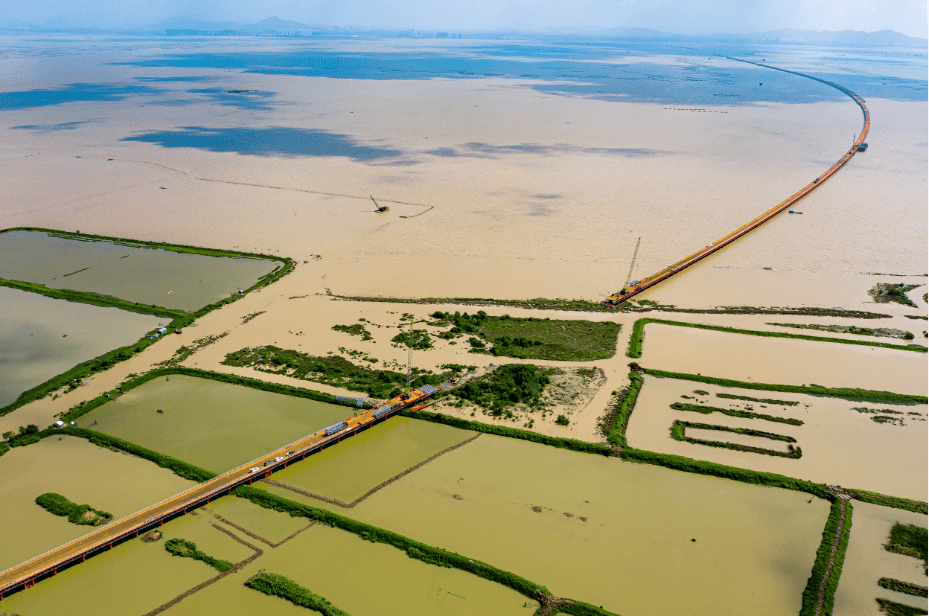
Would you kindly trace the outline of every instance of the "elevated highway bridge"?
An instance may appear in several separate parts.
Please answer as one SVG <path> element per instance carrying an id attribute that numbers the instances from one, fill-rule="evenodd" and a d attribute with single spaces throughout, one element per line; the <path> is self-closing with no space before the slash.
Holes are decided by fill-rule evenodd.
<path id="1" fill-rule="evenodd" d="M 870 126 L 870 116 L 864 100 L 854 92 L 836 83 L 794 71 L 734 58 L 728 59 L 789 73 L 815 80 L 835 88 L 852 98 L 861 109 L 864 121 L 861 133 L 850 149 L 834 164 L 818 177 L 785 200 L 719 239 L 692 253 L 648 277 L 632 282 L 620 291 L 607 297 L 604 302 L 609 305 L 617 305 L 671 277 L 728 245 L 744 235 L 757 228 L 778 214 L 788 209 L 827 180 L 834 174 L 859 151 L 863 150 L 868 146 L 865 142 Z"/>
<path id="2" fill-rule="evenodd" d="M 407 408 L 419 409 L 439 389 L 426 385 L 390 400 L 327 428 L 309 435 L 128 516 L 115 521 L 0 573 L 0 602 L 5 595 L 34 586 L 40 580 L 57 574 L 59 570 L 84 561 L 93 554 L 112 549 L 118 543 L 137 537 L 142 533 L 214 499 L 229 494 L 238 486 L 251 484 L 254 480 L 269 477 L 272 473 L 357 433 Z"/>

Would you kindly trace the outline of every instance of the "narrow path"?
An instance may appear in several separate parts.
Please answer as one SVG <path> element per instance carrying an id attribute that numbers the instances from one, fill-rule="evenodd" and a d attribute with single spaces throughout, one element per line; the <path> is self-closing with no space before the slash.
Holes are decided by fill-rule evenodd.
<path id="1" fill-rule="evenodd" d="M 870 116 L 863 99 L 849 89 L 835 83 L 801 73 L 754 62 L 727 57 L 731 60 L 789 73 L 817 81 L 837 89 L 852 98 L 861 109 L 864 117 L 863 128 L 856 142 L 835 164 L 814 180 L 784 201 L 716 241 L 645 278 L 634 282 L 622 290 L 607 297 L 605 303 L 616 305 L 669 278 L 717 251 L 756 228 L 790 207 L 823 183 L 854 156 L 866 138 L 870 124 Z"/>

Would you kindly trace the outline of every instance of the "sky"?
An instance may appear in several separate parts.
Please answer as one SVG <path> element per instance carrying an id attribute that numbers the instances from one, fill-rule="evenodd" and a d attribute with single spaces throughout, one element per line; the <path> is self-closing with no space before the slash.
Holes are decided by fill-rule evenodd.
<path id="1" fill-rule="evenodd" d="M 18 22 L 39 23 L 58 18 L 75 24 L 114 27 L 150 25 L 181 16 L 213 21 L 256 22 L 271 16 L 316 25 L 370 29 L 401 29 L 466 31 L 581 29 L 638 27 L 683 34 L 748 33 L 788 28 L 804 30 L 893 30 L 912 36 L 927 38 L 927 9 L 925 0 L 385 0 L 202 0 L 192 3 L 187 0 L 0 0 L 0 23 Z"/>

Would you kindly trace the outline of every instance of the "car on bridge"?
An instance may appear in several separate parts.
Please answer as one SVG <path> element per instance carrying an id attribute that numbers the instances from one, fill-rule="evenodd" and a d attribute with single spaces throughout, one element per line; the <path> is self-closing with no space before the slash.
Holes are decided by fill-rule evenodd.
<path id="1" fill-rule="evenodd" d="M 251 467 L 253 468 L 249 469 L 249 473 L 252 474 L 259 471 L 261 469 L 258 467 Z"/>

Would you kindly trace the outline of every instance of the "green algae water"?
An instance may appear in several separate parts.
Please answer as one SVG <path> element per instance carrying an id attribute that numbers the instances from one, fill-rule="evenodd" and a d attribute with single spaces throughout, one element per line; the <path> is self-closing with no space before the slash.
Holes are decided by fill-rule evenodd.
<path id="1" fill-rule="evenodd" d="M 143 459 L 99 447 L 79 438 L 64 436 L 47 438 L 33 445 L 12 449 L 0 459 L 0 472 L 4 478 L 0 485 L 0 561 L 1 571 L 95 530 L 91 527 L 71 524 L 64 518 L 48 513 L 34 502 L 36 497 L 47 492 L 59 493 L 78 504 L 88 504 L 95 508 L 112 513 L 118 519 L 184 490 L 194 484 Z"/>
<path id="2" fill-rule="evenodd" d="M 138 245 L 60 237 L 43 232 L 14 231 L 0 234 L 0 277 L 41 284 L 49 287 L 96 293 L 135 302 L 191 312 L 229 296 L 239 289 L 247 288 L 282 265 L 270 259 L 216 257 L 149 248 Z"/>
<path id="3" fill-rule="evenodd" d="M 44 296 L 0 286 L 0 397 L 0 407 L 12 403 L 21 393 L 38 385 L 78 364 L 120 347 L 135 343 L 147 332 L 158 326 L 165 319 L 120 310 L 52 299 Z"/>
<path id="4" fill-rule="evenodd" d="M 438 453 L 471 438 L 476 433 L 402 417 L 394 417 L 305 460 L 273 475 L 273 480 L 299 489 L 350 503 L 381 483 Z"/>
<path id="5" fill-rule="evenodd" d="M 674 471 L 484 434 L 473 442 L 440 457 L 380 491 L 351 510 L 351 517 L 491 564 L 546 586 L 555 594 L 602 606 L 616 613 L 655 616 L 683 613 L 701 615 L 748 613 L 760 615 L 798 613 L 829 509 L 828 503 L 805 494 Z M 272 486 L 267 490 L 281 496 L 345 514 L 343 509 Z"/>
<path id="6" fill-rule="evenodd" d="M 348 408 L 201 378 L 176 375 L 151 381 L 80 418 L 77 425 L 106 433 L 212 471 L 221 472 L 242 464 L 350 416 L 352 411 Z"/>

